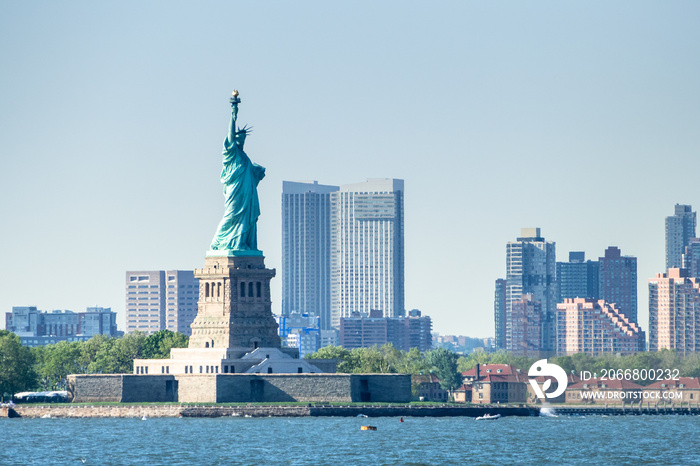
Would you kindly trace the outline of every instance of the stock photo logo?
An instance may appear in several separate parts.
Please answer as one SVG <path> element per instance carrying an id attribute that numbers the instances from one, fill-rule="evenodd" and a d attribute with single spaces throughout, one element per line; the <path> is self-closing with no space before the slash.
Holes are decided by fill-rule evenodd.
<path id="1" fill-rule="evenodd" d="M 539 399 L 551 398 L 555 398 L 563 394 L 567 387 L 568 382 L 566 372 L 559 366 L 555 364 L 547 362 L 547 359 L 541 359 L 533 364 L 528 371 L 529 382 Z M 550 393 L 546 391 L 551 387 L 552 379 L 547 378 L 543 383 L 541 388 L 535 377 L 552 377 L 557 381 L 557 389 Z"/>

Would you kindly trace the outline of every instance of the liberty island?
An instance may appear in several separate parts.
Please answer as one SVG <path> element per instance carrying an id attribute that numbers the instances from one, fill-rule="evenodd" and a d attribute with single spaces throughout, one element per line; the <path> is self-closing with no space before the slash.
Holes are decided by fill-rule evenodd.
<path id="1" fill-rule="evenodd" d="M 74 374 L 68 376 L 68 386 L 74 402 L 286 402 L 290 401 L 381 402 L 408 402 L 411 398 L 411 376 L 404 374 L 337 374 L 334 360 L 300 359 L 297 348 L 282 348 L 277 324 L 272 313 L 270 282 L 277 271 L 266 267 L 264 255 L 257 245 L 257 220 L 261 213 L 257 189 L 265 174 L 265 168 L 252 162 L 243 149 L 250 128 L 237 126 L 240 97 L 235 89 L 230 99 L 231 115 L 227 134 L 223 144 L 220 180 L 223 185 L 225 211 L 205 257 L 204 267 L 193 272 L 199 283 L 198 313 L 191 325 L 192 332 L 187 348 L 172 348 L 168 359 L 134 359 L 134 374 Z"/>

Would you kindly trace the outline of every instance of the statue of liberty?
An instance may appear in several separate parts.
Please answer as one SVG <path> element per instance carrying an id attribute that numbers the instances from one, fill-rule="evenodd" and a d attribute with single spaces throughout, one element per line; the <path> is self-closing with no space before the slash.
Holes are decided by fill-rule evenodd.
<path id="1" fill-rule="evenodd" d="M 228 134 L 223 144 L 223 167 L 220 179 L 224 186 L 225 212 L 211 244 L 211 251 L 206 255 L 213 256 L 261 256 L 263 252 L 257 249 L 257 232 L 256 225 L 260 212 L 257 185 L 265 175 L 265 168 L 252 162 L 243 149 L 244 143 L 247 135 L 252 129 L 245 127 L 236 129 L 238 107 L 240 100 L 238 91 L 234 90 L 230 100 L 232 111 Z"/>

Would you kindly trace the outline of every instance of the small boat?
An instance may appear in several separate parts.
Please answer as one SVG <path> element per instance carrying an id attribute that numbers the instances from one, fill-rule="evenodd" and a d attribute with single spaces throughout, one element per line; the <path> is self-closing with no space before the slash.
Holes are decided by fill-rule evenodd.
<path id="1" fill-rule="evenodd" d="M 365 425 L 361 426 L 361 430 L 366 431 L 376 431 L 377 429 L 377 427 L 375 426 L 370 426 L 372 425 L 364 426 Z"/>
<path id="2" fill-rule="evenodd" d="M 502 416 L 499 414 L 492 415 L 486 414 L 485 415 L 477 417 L 476 420 L 493 420 L 498 419 Z"/>

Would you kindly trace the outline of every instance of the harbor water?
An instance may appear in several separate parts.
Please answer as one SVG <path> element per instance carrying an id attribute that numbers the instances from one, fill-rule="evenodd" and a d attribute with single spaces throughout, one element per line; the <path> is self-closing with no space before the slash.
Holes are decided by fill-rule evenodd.
<path id="1" fill-rule="evenodd" d="M 99 465 L 289 464 L 294 465 L 335 465 L 339 464 L 392 465 L 555 463 L 566 464 L 698 464 L 700 457 L 700 416 L 557 416 L 547 417 L 505 417 L 490 421 L 476 421 L 472 418 L 404 418 L 404 423 L 395 417 L 369 418 L 304 417 L 290 418 L 170 418 L 0 419 L 0 437 L 4 445 L 0 450 L 0 465 L 86 464 Z M 363 425 L 376 425 L 377 430 L 360 430 Z"/>

